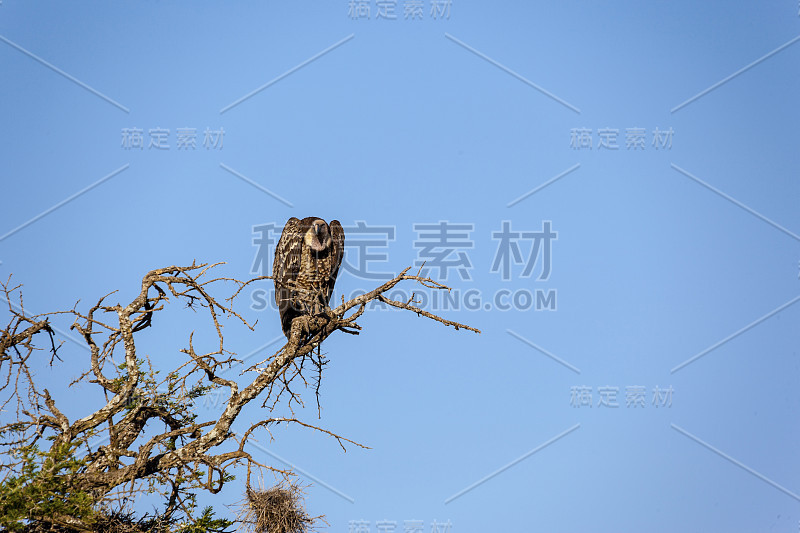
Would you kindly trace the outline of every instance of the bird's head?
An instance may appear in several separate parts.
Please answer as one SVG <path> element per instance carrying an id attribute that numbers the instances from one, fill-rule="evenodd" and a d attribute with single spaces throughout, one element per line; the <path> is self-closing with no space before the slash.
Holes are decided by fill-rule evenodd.
<path id="1" fill-rule="evenodd" d="M 311 226 L 304 236 L 304 243 L 317 253 L 324 251 L 332 244 L 332 239 L 328 225 L 323 219 L 317 219 L 312 222 Z"/>

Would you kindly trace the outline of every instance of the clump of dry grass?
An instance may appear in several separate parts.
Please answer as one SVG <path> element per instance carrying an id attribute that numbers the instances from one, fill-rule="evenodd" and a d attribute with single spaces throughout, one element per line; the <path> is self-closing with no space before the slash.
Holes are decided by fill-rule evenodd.
<path id="1" fill-rule="evenodd" d="M 254 533 L 306 533 L 314 531 L 314 522 L 322 517 L 310 517 L 303 506 L 304 494 L 303 489 L 298 483 L 285 480 L 266 490 L 247 487 L 245 497 L 241 505 L 240 520 L 246 528 Z"/>

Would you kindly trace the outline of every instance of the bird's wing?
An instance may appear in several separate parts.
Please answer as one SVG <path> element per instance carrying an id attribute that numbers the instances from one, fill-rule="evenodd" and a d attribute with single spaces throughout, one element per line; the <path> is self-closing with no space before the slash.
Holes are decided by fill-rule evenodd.
<path id="1" fill-rule="evenodd" d="M 329 225 L 331 232 L 332 240 L 331 261 L 326 294 L 326 305 L 330 300 L 337 277 L 340 266 L 343 258 L 345 237 L 343 228 L 338 220 L 333 220 Z"/>
<path id="2" fill-rule="evenodd" d="M 289 304 L 288 300 L 290 295 L 291 283 L 295 281 L 299 273 L 301 260 L 303 239 L 300 219 L 293 217 L 286 222 L 275 251 L 275 256 L 273 264 L 273 278 L 276 289 L 275 296 L 277 305 L 283 316 L 283 308 Z"/>

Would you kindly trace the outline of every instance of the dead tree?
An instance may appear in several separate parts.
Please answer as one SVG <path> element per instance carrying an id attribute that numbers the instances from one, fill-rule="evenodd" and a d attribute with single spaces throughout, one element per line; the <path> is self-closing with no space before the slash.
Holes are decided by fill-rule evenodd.
<path id="1" fill-rule="evenodd" d="M 194 264 L 183 267 L 173 266 L 152 270 L 143 277 L 138 295 L 127 305 L 107 303 L 113 293 L 102 297 L 86 311 L 73 310 L 31 316 L 24 311 L 20 287 L 0 282 L 11 319 L 0 336 L 0 390 L 4 421 L 0 425 L 0 449 L 7 458 L 1 466 L 5 480 L 19 474 L 25 463 L 18 451 L 44 446 L 51 458 L 67 448 L 78 462 L 62 476 L 70 491 L 88 495 L 93 506 L 111 503 L 118 505 L 142 491 L 159 491 L 166 500 L 164 516 L 179 515 L 193 521 L 194 495 L 200 489 L 216 494 L 231 477 L 229 470 L 236 465 L 246 466 L 248 487 L 253 466 L 289 474 L 277 468 L 258 463 L 247 450 L 247 439 L 258 429 L 281 423 L 295 423 L 326 433 L 340 442 L 361 445 L 333 432 L 290 417 L 269 416 L 237 435 L 231 427 L 246 406 L 258 398 L 269 413 L 283 395 L 291 403 L 300 399 L 291 386 L 297 377 L 305 384 L 304 365 L 321 375 L 324 363 L 319 345 L 337 330 L 356 335 L 361 328 L 357 322 L 373 300 L 460 329 L 480 332 L 469 326 L 450 321 L 415 306 L 415 300 L 395 301 L 383 296 L 400 282 L 415 282 L 434 290 L 450 290 L 434 280 L 404 271 L 379 287 L 316 316 L 300 317 L 294 320 L 289 341 L 264 361 L 246 370 L 252 378 L 245 387 L 222 373 L 241 361 L 224 346 L 223 323 L 228 319 L 254 329 L 231 305 L 249 283 L 272 278 L 263 276 L 245 282 L 225 277 L 211 277 L 210 271 L 219 264 Z M 57 313 L 75 316 L 71 328 L 79 332 L 90 353 L 86 371 L 69 386 L 82 382 L 98 387 L 106 399 L 97 409 L 78 419 L 67 418 L 47 389 L 39 387 L 32 370 L 45 352 L 51 365 L 59 365 L 59 346 L 49 320 Z M 158 326 L 158 313 L 177 302 L 203 310 L 216 334 L 212 351 L 196 350 L 192 334 L 181 358 L 164 377 L 153 371 L 149 358 L 137 352 L 137 338 L 144 329 Z M 227 393 L 221 416 L 201 421 L 193 409 L 196 400 L 215 391 Z M 78 530 L 89 530 L 91 522 L 62 512 L 33 518 Z M 233 295 L 221 302 L 211 292 L 220 286 L 232 287 Z M 102 435 L 106 444 L 91 446 Z"/>

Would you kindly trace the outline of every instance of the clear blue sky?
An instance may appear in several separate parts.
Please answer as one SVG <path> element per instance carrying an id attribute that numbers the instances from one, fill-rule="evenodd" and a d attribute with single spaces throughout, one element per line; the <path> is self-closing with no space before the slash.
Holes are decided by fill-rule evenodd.
<path id="1" fill-rule="evenodd" d="M 429 264 L 462 264 L 446 269 L 447 283 L 458 290 L 458 308 L 438 312 L 484 330 L 479 337 L 394 311 L 374 310 L 362 318 L 362 336 L 334 335 L 324 346 L 330 362 L 322 385 L 322 426 L 372 447 L 343 452 L 335 442 L 309 430 L 275 430 L 273 442 L 263 433 L 254 455 L 278 467 L 293 464 L 309 487 L 309 511 L 327 516 L 331 531 L 409 529 L 465 531 L 796 531 L 800 520 L 798 297 L 800 293 L 800 151 L 797 146 L 800 84 L 800 20 L 797 1 L 739 3 L 671 1 L 432 2 L 363 2 L 68 2 L 4 0 L 0 4 L 0 151 L 0 276 L 25 284 L 25 302 L 34 313 L 87 305 L 112 290 L 129 300 L 148 270 L 166 265 L 224 261 L 221 273 L 246 279 L 258 254 L 253 227 L 311 215 L 386 232 L 352 231 L 347 242 L 373 240 L 369 247 L 346 249 L 352 269 L 340 276 L 335 299 L 378 284 L 363 274 L 394 273 L 429 256 Z M 228 347 L 244 357 L 281 334 L 276 312 L 252 292 L 239 300 L 239 309 L 259 323 L 254 334 L 230 326 Z M 178 359 L 189 329 L 202 326 L 177 312 L 141 340 L 149 356 L 165 364 Z M 49 385 L 84 368 L 86 352 L 67 342 L 65 371 L 40 370 Z M 69 392 L 71 417 L 96 404 L 97 395 L 86 385 Z M 243 475 L 219 496 L 203 500 L 219 505 L 240 500 Z M 446 244 L 425 237 L 443 220 L 451 230 Z M 312 392 L 299 417 L 315 423 Z M 266 416 L 254 408 L 246 412 L 238 427 Z M 518 240 L 496 240 L 506 221 Z M 556 238 L 537 238 L 548 220 Z M 542 246 L 525 277 L 534 241 Z"/>

